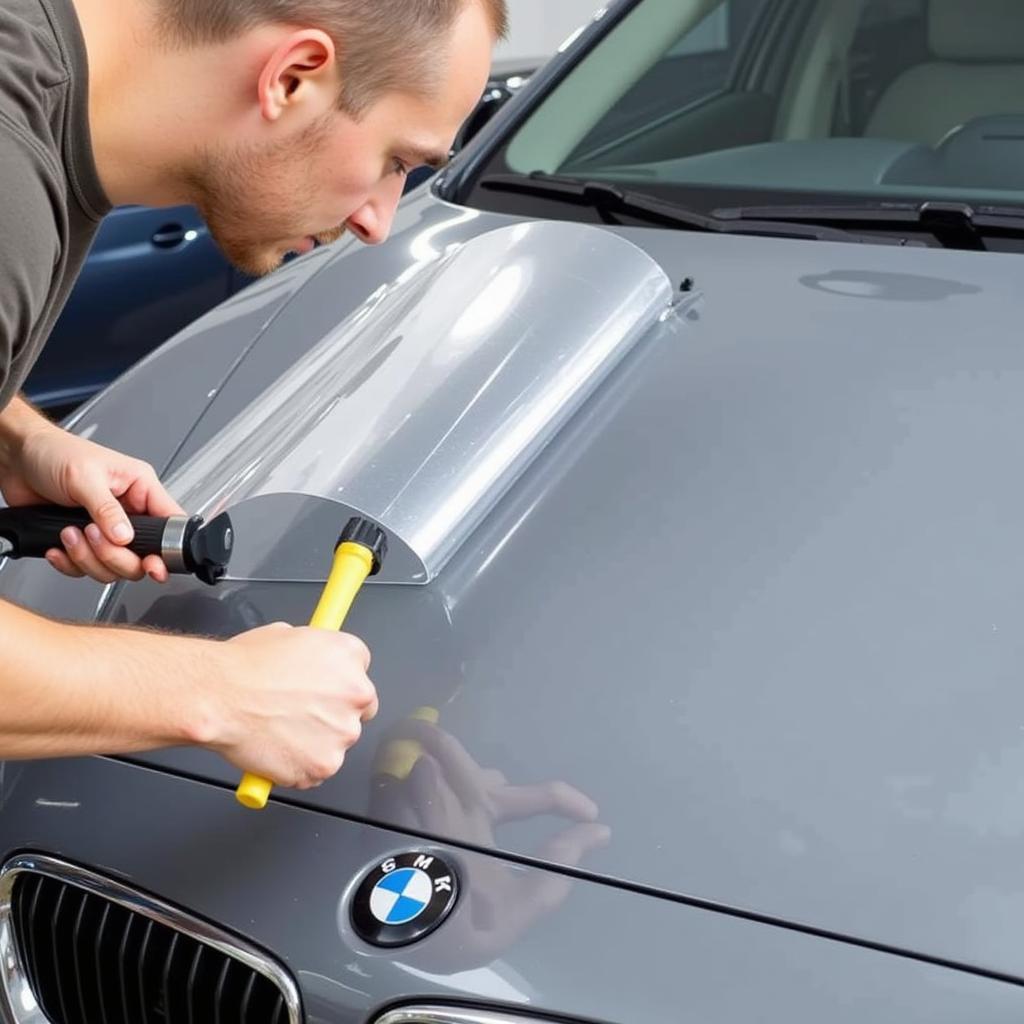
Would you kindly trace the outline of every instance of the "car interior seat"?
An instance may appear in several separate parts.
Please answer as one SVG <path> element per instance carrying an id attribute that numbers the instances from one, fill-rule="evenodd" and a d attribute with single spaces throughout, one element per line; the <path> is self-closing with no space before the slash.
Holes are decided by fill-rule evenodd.
<path id="1" fill-rule="evenodd" d="M 880 97 L 864 131 L 864 136 L 901 139 L 935 145 L 955 127 L 982 116 L 1024 113 L 1024 1 L 1015 0 L 929 0 L 927 29 L 930 59 L 903 72 Z"/>

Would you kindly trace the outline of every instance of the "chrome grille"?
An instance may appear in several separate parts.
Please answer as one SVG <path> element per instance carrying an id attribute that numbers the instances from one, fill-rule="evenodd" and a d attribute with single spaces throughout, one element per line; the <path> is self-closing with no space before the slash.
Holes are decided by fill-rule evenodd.
<path id="1" fill-rule="evenodd" d="M 0 966 L 7 1011 L 13 1024 L 270 1024 L 298 1024 L 302 1019 L 297 990 L 287 973 L 258 950 L 168 906 L 78 868 L 44 857 L 21 857 L 0 870 Z"/>

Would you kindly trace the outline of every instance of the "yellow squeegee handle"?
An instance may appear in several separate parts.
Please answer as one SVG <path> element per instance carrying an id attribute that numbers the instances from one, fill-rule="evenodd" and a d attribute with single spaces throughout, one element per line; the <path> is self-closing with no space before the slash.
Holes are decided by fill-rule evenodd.
<path id="1" fill-rule="evenodd" d="M 312 628 L 334 631 L 340 630 L 356 597 L 374 565 L 374 555 L 367 547 L 353 542 L 340 544 L 335 553 L 332 570 L 310 622 Z M 250 809 L 263 809 L 267 804 L 273 784 L 270 780 L 246 772 L 236 791 L 236 797 L 241 804 Z"/>

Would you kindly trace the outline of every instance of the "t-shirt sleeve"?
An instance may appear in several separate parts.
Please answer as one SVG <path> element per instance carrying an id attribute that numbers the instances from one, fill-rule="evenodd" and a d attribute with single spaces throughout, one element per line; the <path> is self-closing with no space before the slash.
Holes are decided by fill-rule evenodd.
<path id="1" fill-rule="evenodd" d="M 0 393 L 7 393 L 15 362 L 33 339 L 33 330 L 46 313 L 60 252 L 60 233 L 56 177 L 46 158 L 17 129 L 0 118 Z"/>

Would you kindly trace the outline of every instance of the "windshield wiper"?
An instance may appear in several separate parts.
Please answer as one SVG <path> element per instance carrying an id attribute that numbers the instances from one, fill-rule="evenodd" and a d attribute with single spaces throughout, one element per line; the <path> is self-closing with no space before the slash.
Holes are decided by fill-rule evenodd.
<path id="1" fill-rule="evenodd" d="M 581 179 L 535 171 L 528 175 L 508 174 L 489 175 L 479 180 L 479 186 L 486 190 L 524 195 L 563 202 L 596 210 L 606 224 L 621 225 L 624 216 L 671 228 L 712 233 L 758 235 L 821 240 L 905 244 L 904 240 L 873 236 L 860 236 L 844 229 L 779 218 L 743 217 L 724 218 L 716 214 L 706 215 L 641 191 L 624 189 L 612 183 Z"/>
<path id="2" fill-rule="evenodd" d="M 856 205 L 772 205 L 716 209 L 713 215 L 726 221 L 740 223 L 748 221 L 761 222 L 767 218 L 789 221 L 796 223 L 831 224 L 867 229 L 929 232 L 946 248 L 987 250 L 986 238 L 995 235 L 1006 237 L 1024 237 L 1024 211 L 1011 207 L 981 206 L 976 208 L 966 203 L 928 201 L 918 204 L 886 202 Z"/>

